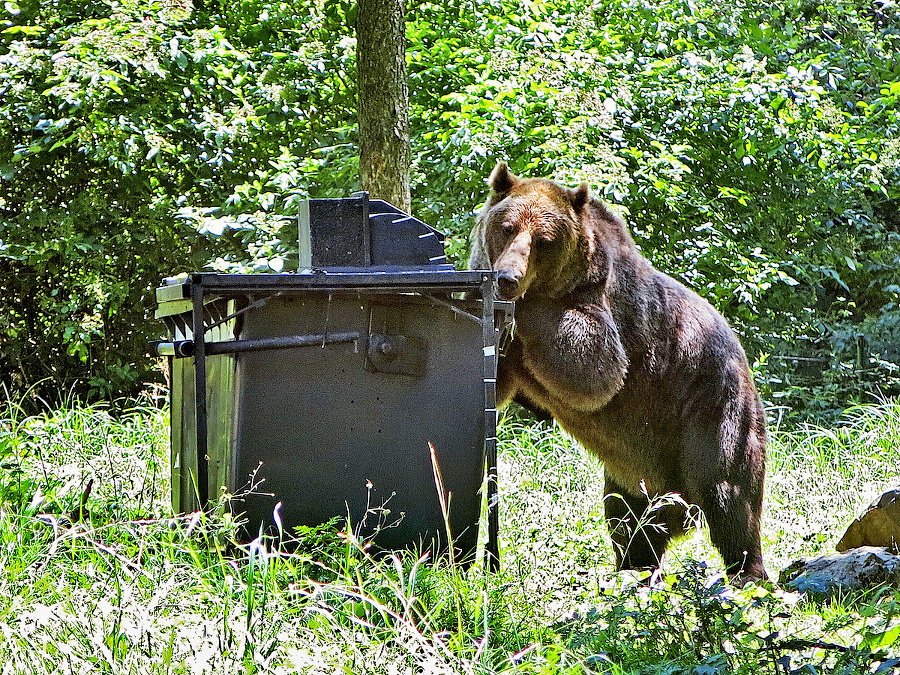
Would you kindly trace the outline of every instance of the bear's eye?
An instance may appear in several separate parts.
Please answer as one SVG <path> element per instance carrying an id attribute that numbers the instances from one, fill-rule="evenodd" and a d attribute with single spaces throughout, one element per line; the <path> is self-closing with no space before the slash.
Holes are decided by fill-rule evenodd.
<path id="1" fill-rule="evenodd" d="M 545 249 L 550 247 L 553 243 L 552 239 L 544 237 L 538 237 L 535 241 L 535 246 L 539 248 Z"/>
<path id="2" fill-rule="evenodd" d="M 516 230 L 514 223 L 507 221 L 502 224 L 502 228 L 505 233 L 509 234 L 513 234 Z"/>

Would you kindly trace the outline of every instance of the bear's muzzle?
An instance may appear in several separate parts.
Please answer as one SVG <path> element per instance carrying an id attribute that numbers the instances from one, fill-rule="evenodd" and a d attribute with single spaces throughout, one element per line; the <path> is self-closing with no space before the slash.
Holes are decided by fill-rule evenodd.
<path id="1" fill-rule="evenodd" d="M 518 295 L 519 283 L 521 276 L 510 270 L 500 270 L 498 276 L 498 292 L 500 299 L 507 301 L 511 301 L 516 299 Z"/>

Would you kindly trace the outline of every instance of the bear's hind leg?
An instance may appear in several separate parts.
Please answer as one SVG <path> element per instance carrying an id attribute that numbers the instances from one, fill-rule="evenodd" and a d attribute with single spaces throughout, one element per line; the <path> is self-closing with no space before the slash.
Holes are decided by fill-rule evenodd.
<path id="1" fill-rule="evenodd" d="M 719 485 L 702 506 L 709 529 L 711 541 L 722 556 L 728 576 L 737 587 L 747 580 L 763 580 L 768 578 L 763 564 L 760 531 L 760 508 L 756 501 L 746 499 L 740 492 L 726 483 Z"/>
<path id="2" fill-rule="evenodd" d="M 634 495 L 607 474 L 604 489 L 604 507 L 606 520 L 615 549 L 617 569 L 654 569 L 659 567 L 662 556 L 671 538 L 684 532 L 685 509 L 677 504 L 666 503 L 652 506 L 651 500 L 643 495 Z"/>
<path id="3" fill-rule="evenodd" d="M 737 586 L 748 580 L 763 580 L 768 578 L 763 564 L 761 541 L 761 525 L 765 451 L 764 423 L 759 412 L 756 416 L 749 413 L 725 415 L 712 431 L 697 433 L 684 444 L 690 451 L 685 454 L 683 473 L 692 477 L 690 499 L 699 505 L 706 519 L 711 542 L 722 556 L 729 579 Z"/>

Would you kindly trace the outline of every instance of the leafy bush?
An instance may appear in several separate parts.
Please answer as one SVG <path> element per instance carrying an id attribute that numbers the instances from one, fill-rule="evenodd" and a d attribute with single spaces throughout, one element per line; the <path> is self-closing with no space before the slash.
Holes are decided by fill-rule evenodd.
<path id="1" fill-rule="evenodd" d="M 312 24 L 285 4 L 237 3 L 205 10 L 178 3 L 101 0 L 83 7 L 81 3 L 7 2 L 5 28 L 0 39 L 0 109 L 0 299 L 0 373 L 14 397 L 27 390 L 57 401 L 61 390 L 96 398 L 136 392 L 155 373 L 146 342 L 161 331 L 148 317 L 155 304 L 152 292 L 164 275 L 200 268 L 229 249 L 247 250 L 261 235 L 246 236 L 251 216 L 242 217 L 220 240 L 199 236 L 189 217 L 198 208 L 220 204 L 225 212 L 260 213 L 293 205 L 320 168 L 313 151 L 321 144 L 337 146 L 345 131 L 331 132 L 335 112 L 347 116 L 338 99 L 347 88 L 320 86 L 337 72 L 330 61 L 346 58 L 320 12 Z M 272 12 L 271 23 L 258 15 Z"/>
<path id="2" fill-rule="evenodd" d="M 451 258 L 463 262 L 472 212 L 485 199 L 484 179 L 498 158 L 507 158 L 515 171 L 573 183 L 584 180 L 626 213 L 639 246 L 658 267 L 680 278 L 716 304 L 742 334 L 767 398 L 806 416 L 821 417 L 872 390 L 897 391 L 900 334 L 900 194 L 900 114 L 900 13 L 894 3 L 834 0 L 798 0 L 744 4 L 718 0 L 490 2 L 453 0 L 410 6 L 408 17 L 414 213 L 447 233 Z M 146 338 L 160 329 L 146 320 L 158 278 L 209 263 L 218 270 L 291 270 L 296 258 L 294 215 L 306 196 L 344 196 L 357 189 L 353 4 L 348 0 L 243 0 L 199 5 L 102 0 L 90 3 L 7 2 L 0 46 L 0 319 L 4 333 L 0 363 L 6 385 L 22 390 L 45 376 L 81 393 L 110 394 L 134 388 L 151 376 L 152 364 L 142 355 Z"/>
<path id="3" fill-rule="evenodd" d="M 457 224 L 469 211 L 481 177 L 489 172 L 493 157 L 507 157 L 515 170 L 573 182 L 584 180 L 625 211 L 638 244 L 653 262 L 700 292 L 733 321 L 755 361 L 767 396 L 815 417 L 881 385 L 886 392 L 897 388 L 900 240 L 898 202 L 900 66 L 894 56 L 900 45 L 900 13 L 893 4 L 826 2 L 763 3 L 750 6 L 717 2 L 633 2 L 505 4 L 503 10 L 472 3 L 459 13 L 476 35 L 469 42 L 449 29 L 456 17 L 438 22 L 431 4 L 425 25 L 441 25 L 444 30 L 421 48 L 432 71 L 441 68 L 459 84 L 441 97 L 441 105 L 419 104 L 439 120 L 418 137 L 438 147 L 420 146 L 420 166 L 435 169 L 420 182 L 427 187 L 450 174 L 463 204 L 442 195 L 426 203 L 444 205 L 443 222 Z M 808 365 L 812 378 L 797 371 Z"/>

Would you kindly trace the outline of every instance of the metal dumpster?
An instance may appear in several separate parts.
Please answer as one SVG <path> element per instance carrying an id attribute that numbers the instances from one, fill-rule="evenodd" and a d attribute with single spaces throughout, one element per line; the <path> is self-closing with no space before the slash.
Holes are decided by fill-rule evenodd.
<path id="1" fill-rule="evenodd" d="M 495 397 L 496 347 L 500 330 L 511 316 L 511 304 L 494 302 L 495 275 L 486 271 L 454 271 L 444 258 L 442 234 L 391 206 L 364 194 L 347 199 L 307 201 L 299 219 L 300 272 L 289 274 L 228 275 L 200 273 L 157 289 L 158 317 L 166 322 L 169 335 L 156 351 L 170 357 L 173 506 L 180 512 L 191 512 L 214 502 L 223 490 L 234 496 L 230 508 L 245 515 L 247 537 L 276 532 L 275 506 L 285 531 L 345 517 L 358 534 L 385 549 L 422 546 L 437 553 L 446 549 L 447 537 L 429 444 L 433 446 L 448 501 L 450 527 L 457 559 L 471 559 L 476 549 L 485 484 L 487 511 L 487 556 L 497 562 Z"/>

